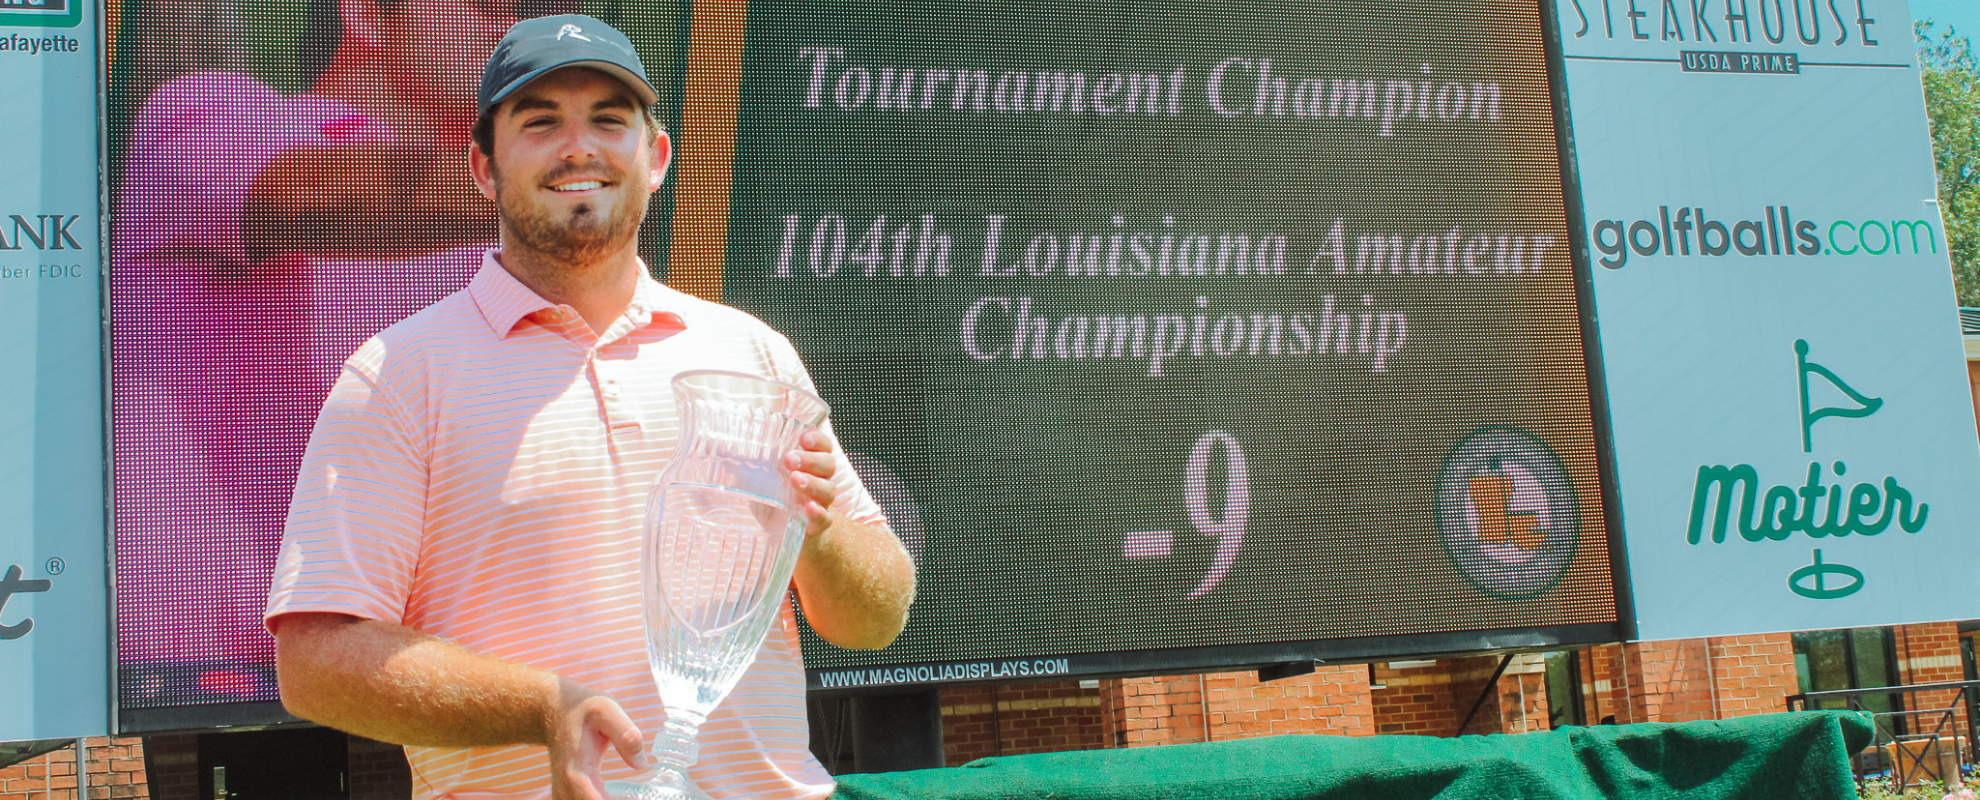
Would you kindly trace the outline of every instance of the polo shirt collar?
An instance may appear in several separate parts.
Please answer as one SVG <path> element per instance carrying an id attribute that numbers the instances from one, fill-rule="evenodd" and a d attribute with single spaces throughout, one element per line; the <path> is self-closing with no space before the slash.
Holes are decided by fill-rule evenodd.
<path id="1" fill-rule="evenodd" d="M 658 282 L 652 279 L 642 259 L 641 266 L 641 275 L 632 300 L 625 314 L 636 331 L 653 323 L 657 319 L 677 325 L 682 324 L 679 311 L 680 302 L 671 302 L 666 289 Z"/>
<path id="2" fill-rule="evenodd" d="M 468 285 L 468 293 L 492 331 L 499 337 L 507 337 L 521 321 L 540 311 L 555 310 L 557 306 L 538 295 L 508 272 L 496 259 L 496 250 L 484 251 L 482 263 Z M 651 278 L 642 259 L 641 273 L 633 299 L 624 315 L 636 330 L 652 324 L 656 319 L 677 326 L 685 326 L 683 303 L 675 302 L 678 295 Z"/>
<path id="3" fill-rule="evenodd" d="M 468 292 L 491 329 L 498 338 L 507 336 L 522 319 L 537 311 L 555 307 L 515 279 L 495 258 L 495 250 L 484 251 L 481 265 L 468 286 Z"/>

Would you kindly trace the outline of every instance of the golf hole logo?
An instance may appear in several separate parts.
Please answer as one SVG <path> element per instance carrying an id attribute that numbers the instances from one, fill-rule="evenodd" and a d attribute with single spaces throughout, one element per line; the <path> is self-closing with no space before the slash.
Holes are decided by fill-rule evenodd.
<path id="1" fill-rule="evenodd" d="M 1931 508 L 1891 475 L 1859 480 L 1861 469 L 1853 474 L 1845 461 L 1812 459 L 1801 486 L 1787 483 L 1766 487 L 1757 468 L 1749 464 L 1700 466 L 1694 486 L 1687 540 L 1693 546 L 1720 546 L 1741 540 L 1755 544 L 1792 541 L 1798 533 L 1815 540 L 1875 537 L 1894 530 L 1910 535 L 1924 530 Z M 1816 424 L 1825 419 L 1863 419 L 1877 414 L 1885 405 L 1885 400 L 1859 392 L 1834 371 L 1810 358 L 1811 348 L 1807 340 L 1795 341 L 1800 402 L 1800 428 L 1804 454 L 1813 455 L 1816 449 Z M 1833 600 L 1849 596 L 1863 588 L 1867 579 L 1861 570 L 1825 557 L 1821 547 L 1811 548 L 1810 563 L 1792 571 L 1784 580 L 1788 591 L 1812 600 Z M 1817 405 L 1810 394 L 1811 377 L 1830 387 L 1821 393 L 1840 398 L 1840 405 Z"/>
<path id="2" fill-rule="evenodd" d="M 1437 521 L 1444 546 L 1463 575 L 1484 591 L 1505 599 L 1528 598 L 1548 590 L 1560 579 L 1574 553 L 1579 529 L 1578 510 L 1571 483 L 1556 456 L 1534 437 L 1513 428 L 1491 427 L 1471 433 L 1447 455 L 1438 480 Z"/>

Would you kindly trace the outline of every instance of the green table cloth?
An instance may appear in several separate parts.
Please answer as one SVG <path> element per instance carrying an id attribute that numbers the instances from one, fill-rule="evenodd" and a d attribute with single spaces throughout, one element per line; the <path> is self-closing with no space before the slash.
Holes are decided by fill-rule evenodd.
<path id="1" fill-rule="evenodd" d="M 1848 758 L 1871 742 L 1869 717 L 1855 712 L 1810 711 L 1680 723 L 1569 728 L 1539 733 L 1442 738 L 1417 736 L 1279 736 L 1223 742 L 988 758 L 955 768 L 842 776 L 836 797 L 845 800 L 1005 800 L 1049 798 L 1060 800 L 1347 800 L 1621 798 L 1765 798 L 1850 799 L 1856 796 Z"/>

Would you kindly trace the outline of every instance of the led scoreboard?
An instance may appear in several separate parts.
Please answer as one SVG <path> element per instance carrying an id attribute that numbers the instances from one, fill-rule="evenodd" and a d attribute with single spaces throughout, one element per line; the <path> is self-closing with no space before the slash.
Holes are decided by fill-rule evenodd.
<path id="1" fill-rule="evenodd" d="M 838 3 L 755 1 L 747 7 L 722 299 L 756 313 L 793 339 L 834 410 L 835 426 L 919 559 L 920 593 L 906 633 L 886 651 L 854 652 L 807 640 L 814 688 L 1056 674 L 1109 673 L 1616 639 L 1616 604 L 1541 10 L 1513 3 Z"/>
<path id="2" fill-rule="evenodd" d="M 259 620 L 290 490 L 312 418 L 343 358 L 372 333 L 464 285 L 493 239 L 493 212 L 467 187 L 460 162 L 481 58 L 513 17 L 580 9 L 628 30 L 661 90 L 682 157 L 646 222 L 646 261 L 671 283 L 757 314 L 792 340 L 829 403 L 841 441 L 919 564 L 919 594 L 906 632 L 885 651 L 843 651 L 803 634 L 814 689 L 1207 669 L 1296 661 L 1570 645 L 1623 639 L 1598 387 L 1593 387 L 1578 220 L 1571 223 L 1550 7 L 1502 0 L 1199 3 L 1089 0 L 997 4 L 759 0 L 685 8 L 597 2 L 508 6 L 400 0 L 383 25 L 428 18 L 444 48 L 406 52 L 375 30 L 344 30 L 334 0 L 246 4 L 226 29 L 195 24 L 181 5 L 130 0 L 113 9 L 109 102 L 111 399 L 115 463 L 119 706 L 124 731 L 277 720 L 272 641 Z"/>

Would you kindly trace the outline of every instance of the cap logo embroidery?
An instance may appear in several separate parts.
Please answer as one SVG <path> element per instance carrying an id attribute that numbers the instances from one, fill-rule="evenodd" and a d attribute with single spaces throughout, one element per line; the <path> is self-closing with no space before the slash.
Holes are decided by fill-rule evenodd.
<path id="1" fill-rule="evenodd" d="M 564 24 L 560 29 L 556 37 L 557 40 L 561 40 L 567 35 L 577 39 L 588 41 L 593 41 L 589 37 L 585 36 L 579 26 L 572 24 Z"/>

